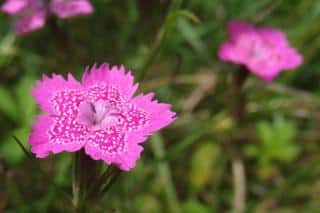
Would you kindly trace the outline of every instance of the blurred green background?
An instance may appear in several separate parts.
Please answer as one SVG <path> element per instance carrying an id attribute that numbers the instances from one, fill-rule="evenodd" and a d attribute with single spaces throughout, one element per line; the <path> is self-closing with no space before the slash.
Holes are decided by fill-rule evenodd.
<path id="1" fill-rule="evenodd" d="M 12 19 L 4 14 L 0 14 L 0 212 L 71 212 L 71 203 L 60 193 L 61 189 L 71 193 L 71 169 L 72 155 L 64 153 L 39 160 L 40 167 L 28 159 L 11 136 L 16 136 L 28 148 L 27 141 L 35 115 L 39 111 L 30 93 L 30 89 L 43 73 L 73 73 L 79 79 L 87 65 L 104 62 L 123 64 L 137 75 L 142 69 L 147 72 L 140 89 L 144 92 L 155 91 L 159 100 L 171 103 L 179 116 L 175 123 L 154 136 L 144 145 L 145 150 L 135 169 L 123 175 L 101 201 L 90 212 L 183 212 L 190 213 L 231 212 L 233 208 L 233 176 L 231 166 L 232 155 L 228 151 L 228 142 L 236 143 L 237 153 L 242 157 L 246 172 L 246 212 L 320 212 L 320 148 L 319 144 L 320 112 L 320 51 L 320 1 L 304 0 L 184 0 L 179 11 L 167 18 L 171 0 L 92 0 L 95 10 L 91 16 L 58 21 L 60 31 L 58 35 L 52 32 L 49 26 L 24 37 L 16 37 L 11 27 Z M 259 25 L 267 25 L 281 29 L 287 33 L 289 41 L 304 55 L 304 63 L 298 70 L 283 72 L 273 83 L 267 84 L 251 75 L 243 88 L 246 95 L 246 116 L 240 124 L 235 122 L 228 107 L 232 104 L 227 92 L 232 85 L 232 78 L 238 66 L 221 63 L 217 57 L 217 49 L 220 43 L 226 39 L 226 23 L 232 19 L 240 19 Z M 159 35 L 164 32 L 163 38 L 159 43 Z"/>

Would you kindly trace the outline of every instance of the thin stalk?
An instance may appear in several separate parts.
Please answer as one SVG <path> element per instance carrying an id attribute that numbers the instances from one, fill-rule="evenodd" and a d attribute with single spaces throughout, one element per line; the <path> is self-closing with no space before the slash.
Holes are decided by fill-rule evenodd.
<path id="1" fill-rule="evenodd" d="M 166 197 L 166 201 L 169 209 L 169 212 L 176 213 L 180 212 L 179 204 L 178 203 L 175 189 L 173 184 L 172 179 L 170 168 L 167 161 L 158 161 L 158 173 L 161 179 L 163 180 L 164 184 L 164 189 Z M 151 138 L 151 147 L 156 159 L 162 159 L 165 157 L 165 153 L 164 144 L 162 136 L 158 133 L 155 133 Z"/>
<path id="2" fill-rule="evenodd" d="M 51 35 L 55 45 L 57 49 L 64 53 L 65 52 L 69 49 L 69 39 L 67 34 L 61 30 L 61 29 L 58 24 L 57 19 L 56 17 L 52 16 L 51 15 L 48 19 L 48 25 L 51 32 Z"/>
<path id="3" fill-rule="evenodd" d="M 15 136 L 12 136 L 15 141 L 19 146 L 27 157 L 31 160 L 35 159 L 34 158 L 31 154 L 24 146 L 20 140 Z"/>
<path id="4" fill-rule="evenodd" d="M 68 65 L 69 65 L 71 60 L 72 62 L 74 58 L 74 54 L 72 51 L 70 36 L 69 36 L 68 32 L 62 30 L 58 23 L 58 22 L 57 18 L 53 16 L 49 16 L 47 23 L 50 31 L 50 35 L 52 39 L 54 46 L 56 50 L 56 58 L 58 62 L 57 63 Z M 66 74 L 65 71 L 60 71 L 61 74 Z M 67 69 L 57 69 L 60 70 L 69 70 Z"/>
<path id="5" fill-rule="evenodd" d="M 245 166 L 243 161 L 242 156 L 237 145 L 239 141 L 231 141 L 230 143 L 226 143 L 230 155 L 232 168 L 233 180 L 234 189 L 233 208 L 233 212 L 238 213 L 244 213 L 246 206 L 246 183 Z M 235 102 L 233 105 L 231 112 L 238 126 L 240 125 L 245 115 L 245 94 L 242 93 L 242 89 L 245 82 L 247 78 L 249 73 L 245 67 L 241 67 L 237 72 L 233 83 L 233 87 L 231 89 L 231 94 L 234 98 Z"/>
<path id="6" fill-rule="evenodd" d="M 245 208 L 246 198 L 246 182 L 245 169 L 244 164 L 241 158 L 236 158 L 232 160 L 232 169 L 234 186 L 235 190 L 234 191 L 234 212 L 236 213 L 240 213 L 244 212 Z"/>
<path id="7" fill-rule="evenodd" d="M 103 187 L 102 185 L 101 191 L 101 195 L 105 194 L 111 187 L 116 181 L 120 175 L 121 174 L 121 170 L 117 169 L 119 168 L 113 167 L 112 171 L 108 178 L 107 182 Z"/>
<path id="8" fill-rule="evenodd" d="M 172 28 L 172 16 L 173 18 L 175 12 L 179 9 L 182 3 L 182 0 L 172 0 L 169 9 L 169 11 L 166 17 L 165 21 L 158 32 L 157 35 L 154 45 L 150 50 L 150 51 L 145 61 L 139 70 L 137 77 L 137 81 L 142 81 L 144 78 L 148 69 L 159 54 L 161 49 L 163 45 L 166 40 L 168 34 Z"/>
<path id="9" fill-rule="evenodd" d="M 78 212 L 81 208 L 81 184 L 81 162 L 81 152 L 79 151 L 77 152 L 76 152 L 74 156 L 73 167 L 73 183 L 72 187 L 73 191 L 73 205 L 76 212 Z"/>
<path id="10" fill-rule="evenodd" d="M 85 212 L 90 205 L 89 201 L 93 201 L 98 197 L 94 196 L 88 196 L 88 190 L 91 186 L 93 182 L 94 184 L 97 180 L 100 169 L 99 165 L 100 165 L 98 161 L 93 160 L 82 150 L 75 153 L 74 157 L 73 172 L 73 205 L 76 212 Z"/>
<path id="11" fill-rule="evenodd" d="M 102 186 L 104 182 L 108 180 L 110 175 L 111 175 L 112 171 L 112 167 L 114 166 L 111 165 L 109 166 L 108 166 L 106 170 L 101 174 L 95 182 L 94 184 L 90 185 L 89 189 L 88 190 L 87 196 L 86 196 L 87 198 L 92 196 L 92 194 L 98 191 L 101 186 Z"/>

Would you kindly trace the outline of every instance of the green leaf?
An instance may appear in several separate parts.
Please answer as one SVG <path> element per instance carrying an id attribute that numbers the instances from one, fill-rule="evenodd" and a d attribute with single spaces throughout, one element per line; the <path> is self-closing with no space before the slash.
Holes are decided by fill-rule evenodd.
<path id="1" fill-rule="evenodd" d="M 209 142 L 205 143 L 201 143 L 197 148 L 191 157 L 191 169 L 189 174 L 189 178 L 194 190 L 198 191 L 202 189 L 205 185 L 212 181 L 212 180 L 214 176 L 215 166 L 219 158 L 220 154 L 220 150 L 218 146 L 212 142 Z"/>
<path id="2" fill-rule="evenodd" d="M 258 156 L 259 152 L 259 148 L 255 145 L 251 144 L 249 144 L 245 146 L 244 152 L 246 156 L 250 157 L 254 157 Z"/>
<path id="3" fill-rule="evenodd" d="M 7 116 L 14 121 L 16 120 L 17 116 L 17 107 L 13 97 L 8 90 L 3 87 L 0 86 L 0 111 L 3 113 Z"/>
<path id="4" fill-rule="evenodd" d="M 1 67 L 9 63 L 17 53 L 17 51 L 14 45 L 15 40 L 16 38 L 14 33 L 13 32 L 9 32 L 0 42 L 0 67 Z"/>
<path id="5" fill-rule="evenodd" d="M 258 136 L 264 144 L 267 144 L 273 141 L 273 136 L 272 129 L 269 123 L 265 121 L 261 121 L 257 124 L 256 129 Z"/>
<path id="6" fill-rule="evenodd" d="M 19 113 L 20 123 L 22 125 L 26 125 L 28 126 L 32 124 L 34 115 L 36 111 L 36 104 L 31 94 L 31 88 L 35 81 L 35 79 L 29 76 L 24 78 L 19 82 L 19 83 L 16 89 L 17 102 L 19 107 L 18 109 Z"/>
<path id="7" fill-rule="evenodd" d="M 190 200 L 182 204 L 182 209 L 184 213 L 208 213 L 212 212 L 206 205 L 202 204 L 199 202 L 195 200 Z"/>
<path id="8" fill-rule="evenodd" d="M 12 132 L 12 134 L 8 135 L 1 145 L 0 152 L 5 161 L 6 162 L 10 165 L 16 165 L 20 163 L 26 156 L 24 152 L 14 140 L 12 136 L 16 136 L 22 143 L 24 147 L 28 147 L 27 142 L 28 136 L 30 132 L 30 128 L 20 128 Z"/>
<path id="9" fill-rule="evenodd" d="M 260 166 L 267 166 L 275 161 L 289 162 L 293 160 L 298 154 L 300 150 L 298 146 L 294 143 L 294 139 L 296 135 L 297 131 L 296 125 L 292 122 L 284 119 L 281 115 L 276 115 L 273 122 L 260 121 L 256 127 L 256 132 L 258 137 L 262 143 L 256 147 L 256 151 L 254 147 L 249 147 L 245 150 L 247 154 L 251 154 L 256 157 L 258 157 L 258 161 Z M 258 152 L 258 154 L 253 152 Z"/>
<path id="10" fill-rule="evenodd" d="M 204 45 L 195 29 L 186 19 L 180 18 L 179 18 L 177 22 L 177 26 L 180 31 L 182 35 L 186 40 L 192 47 L 197 53 L 199 56 L 206 57 L 207 59 L 208 55 L 207 53 L 208 51 L 205 45 Z"/>

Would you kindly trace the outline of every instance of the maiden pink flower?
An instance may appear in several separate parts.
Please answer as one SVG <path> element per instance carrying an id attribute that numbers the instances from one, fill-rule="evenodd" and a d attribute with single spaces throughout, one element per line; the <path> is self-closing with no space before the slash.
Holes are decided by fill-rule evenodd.
<path id="1" fill-rule="evenodd" d="M 45 6 L 41 0 L 7 0 L 2 6 L 0 9 L 1 11 L 13 16 L 17 16 L 18 17 L 14 22 L 14 27 L 18 35 L 24 35 L 39 29 L 43 27 L 45 25 L 45 21 L 46 15 Z"/>
<path id="2" fill-rule="evenodd" d="M 219 49 L 218 55 L 221 60 L 235 63 L 245 65 L 247 69 L 265 81 L 272 81 L 283 69 L 293 69 L 297 67 L 302 63 L 303 59 L 296 49 L 292 48 L 288 42 L 285 34 L 279 30 L 267 27 L 256 28 L 242 21 L 231 21 L 228 25 L 229 40 L 223 43 Z"/>
<path id="3" fill-rule="evenodd" d="M 43 0 L 6 0 L 4 4 L 0 7 L 0 11 L 1 11 L 17 18 L 14 22 L 14 27 L 18 35 L 24 35 L 32 32 L 36 30 L 40 29 L 45 26 L 45 21 L 48 16 L 55 15 L 60 18 L 67 18 L 77 16 L 88 15 L 93 12 L 93 8 L 88 0 L 50 0 L 50 3 Z"/>
<path id="4" fill-rule="evenodd" d="M 67 18 L 76 16 L 87 15 L 92 13 L 93 11 L 93 9 L 89 1 L 85 0 L 51 0 L 50 4 L 50 8 L 53 13 L 60 18 Z"/>
<path id="5" fill-rule="evenodd" d="M 153 100 L 154 94 L 152 93 L 133 96 L 139 85 L 134 83 L 134 79 L 130 72 L 126 73 L 124 66 L 118 67 L 105 64 L 99 66 L 95 66 L 85 71 L 81 83 L 75 80 L 70 73 L 66 81 L 62 76 L 53 74 L 52 77 L 43 76 L 42 81 L 37 82 L 36 87 L 31 91 L 40 107 L 46 114 L 38 115 L 29 139 L 31 150 L 37 157 L 42 158 L 48 156 L 51 152 L 55 154 L 63 151 L 74 152 L 83 148 L 86 154 L 95 160 L 102 160 L 109 164 L 115 164 L 121 169 L 126 171 L 132 169 L 135 165 L 143 148 L 141 145 L 148 137 L 152 133 L 172 123 L 175 119 L 175 113 L 170 110 L 170 105 Z"/>

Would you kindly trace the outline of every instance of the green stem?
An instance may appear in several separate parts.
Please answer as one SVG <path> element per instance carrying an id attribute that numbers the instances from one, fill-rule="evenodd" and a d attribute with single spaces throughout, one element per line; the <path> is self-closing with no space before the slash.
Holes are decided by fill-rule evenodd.
<path id="1" fill-rule="evenodd" d="M 233 179 L 234 189 L 233 212 L 238 213 L 244 213 L 246 206 L 246 183 L 245 166 L 242 157 L 241 153 L 239 151 L 239 141 L 231 141 L 230 143 L 226 143 L 227 149 L 229 152 L 230 157 L 232 166 Z M 240 70 L 237 70 L 236 75 L 234 79 L 233 86 L 231 89 L 231 94 L 234 98 L 235 101 L 231 109 L 234 119 L 238 126 L 240 126 L 243 119 L 245 115 L 245 94 L 242 93 L 243 86 L 248 76 L 248 71 L 245 67 L 241 67 Z"/>
<path id="2" fill-rule="evenodd" d="M 164 183 L 164 187 L 166 198 L 167 203 L 169 208 L 169 212 L 175 213 L 180 212 L 179 204 L 178 203 L 176 193 L 173 184 L 171 175 L 170 168 L 167 161 L 158 161 L 158 172 L 160 177 L 163 181 Z M 158 133 L 155 133 L 151 138 L 151 147 L 156 159 L 162 159 L 165 157 L 165 153 L 164 144 L 162 136 Z"/>
<path id="3" fill-rule="evenodd" d="M 117 169 L 119 168 L 113 167 L 111 173 L 109 175 L 107 182 L 103 187 L 102 185 L 101 191 L 101 195 L 105 194 L 111 187 L 115 182 L 117 180 L 121 173 L 121 170 Z"/>
<path id="4" fill-rule="evenodd" d="M 172 28 L 173 23 L 172 22 L 172 18 L 174 14 L 180 7 L 182 3 L 182 0 L 172 0 L 171 3 L 168 14 L 162 26 L 158 32 L 157 35 L 153 48 L 151 48 L 146 60 L 145 61 L 138 73 L 137 78 L 138 81 L 142 81 L 144 78 L 148 69 L 159 54 L 161 49 L 163 45 L 166 40 L 168 34 Z"/>
<path id="5" fill-rule="evenodd" d="M 87 192 L 86 198 L 90 198 L 93 194 L 94 193 L 98 191 L 99 191 L 100 188 L 107 179 L 108 181 L 108 179 L 112 173 L 113 167 L 111 164 L 110 166 L 108 166 L 105 170 L 97 179 L 94 184 L 90 185 L 90 186 L 88 190 L 88 194 Z"/>
<path id="6" fill-rule="evenodd" d="M 78 212 L 81 208 L 81 184 L 82 186 L 81 181 L 81 160 L 80 158 L 81 152 L 76 152 L 74 156 L 73 167 L 73 205 L 76 212 Z"/>
<path id="7" fill-rule="evenodd" d="M 64 53 L 69 49 L 69 39 L 67 34 L 61 30 L 61 29 L 58 24 L 57 19 L 57 18 L 52 16 L 50 17 L 49 17 L 47 22 L 53 38 L 54 43 L 57 49 Z"/>
<path id="8" fill-rule="evenodd" d="M 94 197 L 86 197 L 86 195 L 91 184 L 95 182 L 98 176 L 99 170 L 99 165 L 97 161 L 93 160 L 81 150 L 81 151 L 76 152 L 74 156 L 73 173 L 73 205 L 76 212 L 86 212 L 86 208 L 89 206 L 89 202 L 86 201 L 90 200 L 94 200 Z M 88 198 L 88 200 L 86 199 L 84 198 Z"/>

